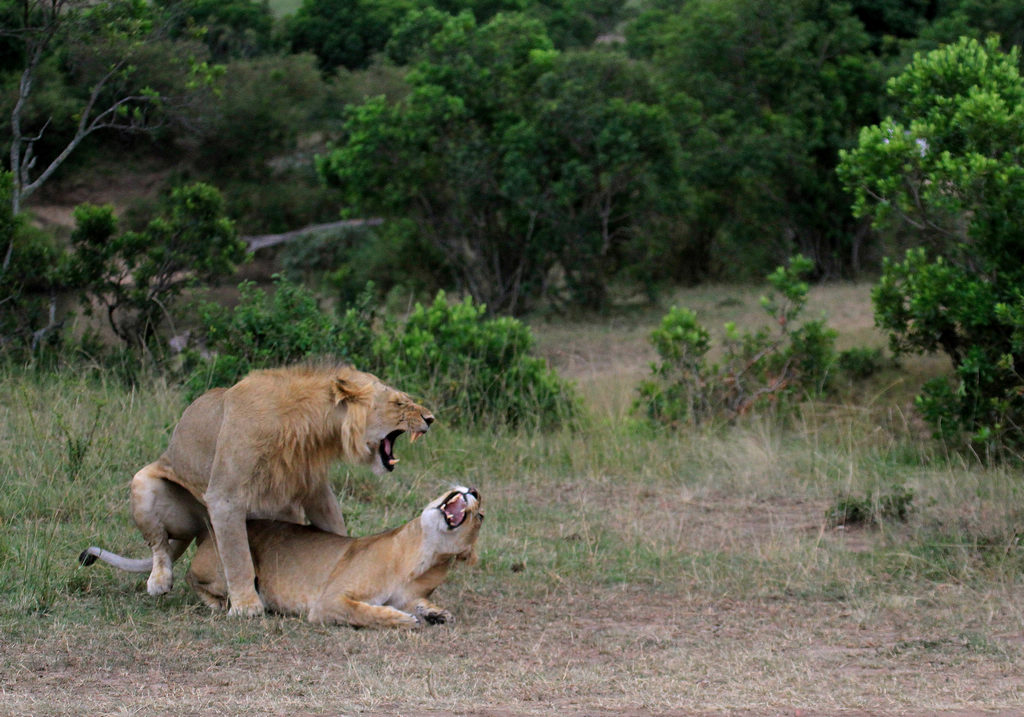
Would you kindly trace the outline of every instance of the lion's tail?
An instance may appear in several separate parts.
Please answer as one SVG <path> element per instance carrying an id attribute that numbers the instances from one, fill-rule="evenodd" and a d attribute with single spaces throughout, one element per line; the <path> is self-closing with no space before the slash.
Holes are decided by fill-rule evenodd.
<path id="1" fill-rule="evenodd" d="M 79 556 L 79 561 L 82 566 L 92 565 L 98 559 L 127 572 L 142 573 L 151 571 L 153 566 L 153 558 L 143 559 L 130 559 L 97 547 L 93 546 L 84 550 Z"/>

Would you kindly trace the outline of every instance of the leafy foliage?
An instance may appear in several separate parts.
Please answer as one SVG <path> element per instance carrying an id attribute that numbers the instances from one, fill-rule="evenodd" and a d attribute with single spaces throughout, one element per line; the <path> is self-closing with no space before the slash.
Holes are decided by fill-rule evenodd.
<path id="1" fill-rule="evenodd" d="M 332 70 L 340 66 L 352 69 L 366 67 L 374 53 L 383 50 L 394 29 L 406 14 L 416 6 L 412 0 L 305 0 L 298 11 L 289 19 L 286 32 L 293 52 L 312 52 L 318 57 L 322 70 Z"/>
<path id="2" fill-rule="evenodd" d="M 847 4 L 791 0 L 767 3 L 756 0 L 700 0 L 684 3 L 655 3 L 626 30 L 631 54 L 647 58 L 676 94 L 672 101 L 685 159 L 685 180 L 691 190 L 684 214 L 689 248 L 678 254 L 673 274 L 683 278 L 758 276 L 797 251 L 813 258 L 819 271 L 833 275 L 856 270 L 868 256 L 867 237 L 848 216 L 848 201 L 834 175 L 838 149 L 851 143 L 859 126 L 874 119 L 884 76 L 879 63 L 869 51 L 870 38 Z"/>
<path id="3" fill-rule="evenodd" d="M 23 358 L 34 353 L 40 345 L 56 341 L 59 337 L 55 313 L 55 292 L 61 285 L 64 266 L 61 251 L 52 237 L 28 225 L 24 216 L 14 214 L 10 198 L 13 188 L 12 173 L 0 170 L 0 246 L 5 250 L 0 271 L 0 353 L 6 358 Z"/>
<path id="4" fill-rule="evenodd" d="M 911 240 L 921 245 L 908 249 L 901 261 L 887 260 L 873 296 L 877 325 L 889 331 L 895 353 L 945 352 L 956 371 L 952 386 L 943 378 L 928 383 L 916 403 L 939 437 L 955 441 L 968 436 L 987 451 L 1024 449 L 1024 379 L 1021 374 L 1024 351 L 1021 341 L 1021 288 L 1024 284 L 1024 240 L 1013 219 L 1024 213 L 1024 84 L 1018 71 L 1018 52 L 1001 53 L 994 38 L 983 44 L 966 37 L 954 45 L 915 57 L 914 62 L 887 86 L 900 111 L 883 122 L 863 129 L 857 149 L 843 155 L 842 178 L 854 196 L 854 212 L 869 218 L 894 243 Z"/>
<path id="5" fill-rule="evenodd" d="M 452 424 L 502 426 L 558 424 L 573 418 L 577 410 L 571 387 L 557 376 L 542 359 L 531 355 L 533 340 L 530 330 L 515 318 L 486 318 L 484 308 L 468 299 L 452 305 L 442 291 L 428 307 L 417 303 L 404 323 L 379 318 L 369 289 L 338 315 L 323 310 L 313 292 L 278 276 L 273 294 L 243 283 L 241 301 L 231 312 L 209 303 L 202 310 L 203 338 L 210 355 L 190 354 L 188 384 L 192 397 L 213 385 L 230 385 L 252 369 L 305 360 L 331 360 L 348 362 L 375 373 L 415 395 L 423 397 Z"/>
<path id="6" fill-rule="evenodd" d="M 207 176 L 219 178 L 222 182 L 229 177 L 266 178 L 269 161 L 294 149 L 300 129 L 311 126 L 311 118 L 319 113 L 327 95 L 327 90 L 321 79 L 311 55 L 292 55 L 283 57 L 263 57 L 232 62 L 217 80 L 218 96 L 206 105 L 196 118 L 198 130 L 189 141 L 195 147 L 193 151 L 194 163 Z"/>
<path id="7" fill-rule="evenodd" d="M 267 0 L 158 0 L 158 4 L 167 16 L 167 32 L 173 37 L 186 37 L 190 34 L 199 35 L 209 49 L 213 61 L 222 62 L 234 58 L 253 58 L 269 52 L 273 47 L 273 17 Z"/>
<path id="8" fill-rule="evenodd" d="M 247 246 L 237 235 L 233 225 L 223 214 L 223 201 L 218 191 L 209 185 L 195 184 L 173 190 L 162 215 L 150 221 L 143 231 L 118 233 L 112 207 L 83 204 L 75 209 L 76 228 L 71 237 L 72 253 L 69 271 L 70 283 L 80 289 L 85 307 L 97 305 L 104 308 L 111 328 L 122 341 L 134 348 L 144 348 L 170 314 L 171 305 L 184 289 L 200 281 L 209 282 L 232 273 L 239 262 L 246 258 Z"/>
<path id="9" fill-rule="evenodd" d="M 231 310 L 217 303 L 205 302 L 199 305 L 202 339 L 209 354 L 205 358 L 193 350 L 188 354 L 186 363 L 187 379 L 190 400 L 212 386 L 230 386 L 251 370 L 325 357 L 365 366 L 371 361 L 374 311 L 368 296 L 347 310 L 340 320 L 322 309 L 316 296 L 309 290 L 279 275 L 275 277 L 273 291 L 265 291 L 252 282 L 241 283 L 239 303 Z"/>
<path id="10" fill-rule="evenodd" d="M 664 423 L 695 423 L 718 419 L 731 420 L 766 406 L 774 406 L 805 394 L 817 395 L 826 389 L 835 357 L 835 331 L 827 328 L 823 319 L 797 323 L 805 305 L 809 286 L 799 278 L 814 267 L 810 260 L 799 255 L 767 277 L 775 292 L 762 297 L 761 304 L 777 330 L 764 329 L 740 334 L 733 324 L 726 324 L 722 363 L 709 364 L 710 334 L 698 321 L 694 311 L 673 307 L 650 339 L 661 360 L 652 365 L 652 376 L 641 384 L 635 409 L 653 420 Z"/>
<path id="11" fill-rule="evenodd" d="M 413 92 L 394 106 L 380 96 L 348 110 L 343 143 L 318 162 L 321 175 L 342 190 L 352 212 L 413 220 L 422 242 L 441 253 L 460 285 L 478 302 L 499 313 L 521 313 L 540 297 L 559 300 L 562 286 L 552 281 L 552 271 L 559 270 L 569 301 L 594 307 L 603 305 L 605 284 L 633 243 L 679 190 L 678 144 L 668 112 L 658 104 L 658 90 L 643 68 L 619 56 L 592 51 L 564 55 L 555 50 L 541 22 L 521 14 L 500 14 L 479 26 L 470 13 L 448 19 L 426 43 L 409 78 Z"/>
<path id="12" fill-rule="evenodd" d="M 576 410 L 570 387 L 548 368 L 544 360 L 530 355 L 534 342 L 530 329 L 512 317 L 486 318 L 484 305 L 476 304 L 468 297 L 460 303 L 450 303 L 443 291 L 439 292 L 432 304 L 425 306 L 417 303 L 404 324 L 387 327 L 377 339 L 374 349 L 378 366 L 401 385 L 419 386 L 452 423 L 493 423 L 512 426 L 534 426 L 560 423 L 572 418 Z"/>

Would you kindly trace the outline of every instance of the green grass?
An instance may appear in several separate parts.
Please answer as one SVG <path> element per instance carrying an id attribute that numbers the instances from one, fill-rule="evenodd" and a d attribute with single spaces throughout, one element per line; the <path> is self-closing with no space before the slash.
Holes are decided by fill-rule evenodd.
<path id="1" fill-rule="evenodd" d="M 383 480 L 361 470 L 338 467 L 332 475 L 353 533 L 366 534 L 406 521 L 449 483 L 471 483 L 483 492 L 489 513 L 480 574 L 498 581 L 515 565 L 522 566 L 520 581 L 556 574 L 566 581 L 684 586 L 696 582 L 706 591 L 761 596 L 790 590 L 830 592 L 837 581 L 892 588 L 923 581 L 1015 582 L 1023 565 L 1015 529 L 1024 508 L 1019 479 L 1008 469 L 953 464 L 899 445 L 911 438 L 885 434 L 858 413 L 805 416 L 794 429 L 757 421 L 717 431 L 681 433 L 647 429 L 626 418 L 616 422 L 594 420 L 580 432 L 494 434 L 437 429 L 423 444 L 402 446 L 403 469 Z M 141 579 L 101 568 L 81 572 L 72 558 L 87 545 L 96 544 L 137 555 L 147 552 L 128 516 L 127 481 L 135 470 L 159 454 L 181 407 L 180 392 L 157 381 L 130 393 L 114 382 L 70 375 L 46 377 L 10 372 L 4 382 L 5 449 L 0 460 L 0 513 L 5 521 L 0 546 L 1 613 L 11 620 L 19 615 L 58 612 L 85 592 L 135 588 Z M 906 516 L 877 508 L 873 518 L 880 539 L 868 554 L 831 550 L 825 563 L 815 557 L 823 545 L 812 528 L 830 529 L 828 514 L 839 496 L 887 496 L 910 491 Z"/>

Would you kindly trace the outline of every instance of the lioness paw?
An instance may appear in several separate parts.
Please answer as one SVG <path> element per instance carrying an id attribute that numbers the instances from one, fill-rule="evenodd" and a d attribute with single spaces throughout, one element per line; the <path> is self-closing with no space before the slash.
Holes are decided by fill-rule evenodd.
<path id="1" fill-rule="evenodd" d="M 454 616 L 449 611 L 433 608 L 426 608 L 421 606 L 417 608 L 417 615 L 426 623 L 431 625 L 442 624 L 446 624 L 450 625 L 454 624 L 455 620 Z"/>

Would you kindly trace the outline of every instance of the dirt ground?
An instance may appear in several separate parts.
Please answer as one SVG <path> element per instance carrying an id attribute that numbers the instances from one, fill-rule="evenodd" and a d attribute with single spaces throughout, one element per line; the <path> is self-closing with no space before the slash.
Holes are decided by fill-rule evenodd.
<path id="1" fill-rule="evenodd" d="M 848 604 L 784 600 L 735 600 L 658 589 L 599 587 L 563 589 L 552 575 L 549 594 L 524 598 L 474 590 L 471 577 L 442 597 L 460 619 L 454 627 L 433 628 L 410 634 L 314 627 L 292 618 L 269 617 L 229 629 L 196 605 L 152 622 L 118 627 L 59 624 L 21 644 L 5 644 L 7 670 L 0 680 L 0 710 L 5 714 L 166 714 L 170 715 L 295 714 L 636 715 L 748 714 L 753 715 L 947 715 L 1020 714 L 1024 711 L 1024 665 L 1020 633 L 1010 629 L 1008 615 L 977 614 L 968 621 L 985 620 L 990 634 L 984 645 L 942 627 L 962 622 L 943 613 L 952 595 L 921 596 L 915 605 L 895 605 L 861 614 Z M 979 596 L 987 612 L 999 602 Z M 120 598 L 146 600 L 145 594 Z"/>

